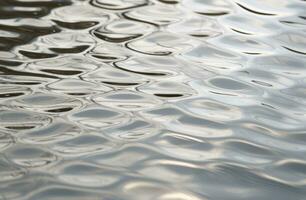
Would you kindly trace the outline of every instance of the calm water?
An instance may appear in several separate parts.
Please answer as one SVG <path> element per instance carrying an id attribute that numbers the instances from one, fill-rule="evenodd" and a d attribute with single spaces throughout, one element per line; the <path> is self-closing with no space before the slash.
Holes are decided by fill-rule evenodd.
<path id="1" fill-rule="evenodd" d="M 0 200 L 306 200 L 306 0 L 301 0 L 0 0 Z"/>

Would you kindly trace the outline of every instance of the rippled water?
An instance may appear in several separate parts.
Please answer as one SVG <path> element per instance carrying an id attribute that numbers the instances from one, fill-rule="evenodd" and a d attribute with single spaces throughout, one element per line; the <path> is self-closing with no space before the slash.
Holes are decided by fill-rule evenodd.
<path id="1" fill-rule="evenodd" d="M 0 200 L 192 200 L 306 200 L 306 0 L 96 0 L 0 0 Z"/>

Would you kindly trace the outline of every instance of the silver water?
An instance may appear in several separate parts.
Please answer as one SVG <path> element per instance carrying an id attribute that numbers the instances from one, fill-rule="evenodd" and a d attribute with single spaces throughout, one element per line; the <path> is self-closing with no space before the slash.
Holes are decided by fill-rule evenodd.
<path id="1" fill-rule="evenodd" d="M 0 0 L 0 200 L 306 200 L 306 0 L 89 0 Z"/>

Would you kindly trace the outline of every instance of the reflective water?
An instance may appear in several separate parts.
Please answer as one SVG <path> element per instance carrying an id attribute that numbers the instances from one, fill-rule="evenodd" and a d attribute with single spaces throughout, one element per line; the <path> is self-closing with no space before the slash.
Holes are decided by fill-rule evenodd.
<path id="1" fill-rule="evenodd" d="M 0 0 L 0 200 L 7 200 L 164 200 L 306 200 L 306 0 L 82 0 Z"/>

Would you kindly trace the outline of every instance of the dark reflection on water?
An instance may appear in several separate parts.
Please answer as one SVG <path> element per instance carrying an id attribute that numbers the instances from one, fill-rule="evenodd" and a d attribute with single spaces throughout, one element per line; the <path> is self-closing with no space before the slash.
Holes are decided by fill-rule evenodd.
<path id="1" fill-rule="evenodd" d="M 306 200 L 306 192 L 306 4 L 303 0 L 72 0 L 0 0 L 0 200 L 55 200 L 59 199 L 114 200 L 206 200 Z"/>

